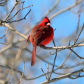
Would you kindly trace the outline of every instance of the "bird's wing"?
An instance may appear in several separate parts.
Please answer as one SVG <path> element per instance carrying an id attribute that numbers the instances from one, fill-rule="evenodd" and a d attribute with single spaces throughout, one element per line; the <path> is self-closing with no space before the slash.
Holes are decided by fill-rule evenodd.
<path id="1" fill-rule="evenodd" d="M 51 35 L 51 27 L 47 26 L 43 26 L 39 28 L 38 28 L 34 34 L 36 34 L 34 36 L 34 40 L 36 43 L 36 45 L 39 45 L 40 43 Z"/>

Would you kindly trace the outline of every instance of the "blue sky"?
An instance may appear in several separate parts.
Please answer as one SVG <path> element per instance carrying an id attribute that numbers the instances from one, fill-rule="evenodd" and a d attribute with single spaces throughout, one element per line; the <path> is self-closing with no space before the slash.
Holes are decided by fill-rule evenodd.
<path id="1" fill-rule="evenodd" d="M 56 31 L 54 33 L 54 39 L 57 46 L 68 45 L 68 43 L 64 42 L 66 43 L 61 43 L 62 39 L 67 38 L 68 38 L 73 34 L 77 31 L 76 30 L 78 22 L 78 14 L 75 14 L 73 13 L 69 10 L 55 17 L 51 20 L 51 26 L 55 29 L 56 27 Z M 24 12 L 22 14 L 23 17 L 25 13 L 26 14 L 27 11 L 31 8 L 32 10 L 28 16 L 27 15 L 27 20 L 22 21 L 22 22 L 27 23 L 28 19 L 30 19 L 30 28 L 31 27 L 36 23 L 40 21 L 44 16 L 49 9 L 53 6 L 56 0 L 29 0 L 25 0 L 26 2 L 25 1 L 24 7 L 29 6 L 27 5 L 32 5 L 32 4 L 34 5 L 27 10 L 24 10 Z M 37 63 L 32 67 L 30 67 L 30 61 L 28 62 L 26 62 L 25 66 L 27 66 L 25 70 L 26 70 L 27 73 L 27 69 L 32 72 L 33 75 L 31 76 L 33 77 L 43 74 L 41 70 L 40 69 L 40 64 L 41 66 L 44 70 L 44 71 L 48 71 L 47 70 L 45 66 L 45 63 L 47 66 L 47 63 L 42 62 L 44 61 L 39 60 L 40 63 L 39 64 Z M 60 2 L 57 7 L 58 8 L 56 8 L 46 17 L 49 17 L 55 13 L 73 4 L 74 4 L 75 0 L 60 0 Z M 83 82 L 84 78 L 80 78 L 73 80 L 66 78 L 68 79 L 65 79 L 51 83 L 52 84 L 56 84 L 56 83 L 60 84 L 63 83 L 65 84 L 67 81 L 67 84 L 80 84 L 80 80 L 81 82 L 81 84 L 83 84 Z M 69 50 L 65 50 L 60 53 L 58 53 L 58 56 L 56 61 L 56 65 L 60 65 L 68 54 L 69 52 Z M 40 51 L 39 49 L 41 49 L 41 56 L 45 54 L 45 55 L 49 55 L 49 52 L 55 53 L 54 52 L 56 51 L 54 50 L 44 50 L 38 47 L 37 50 L 38 53 L 36 54 L 40 55 L 39 51 Z M 45 77 L 41 77 L 41 78 L 34 80 L 35 84 L 38 84 L 46 80 Z M 82 12 L 80 18 L 80 28 L 81 28 L 84 22 L 84 12 Z M 84 56 L 83 52 L 84 48 L 82 47 L 81 48 L 73 49 L 80 52 L 77 53 L 82 56 Z M 77 60 L 73 59 L 75 60 L 72 59 L 69 59 L 69 63 L 67 60 L 66 64 L 71 65 L 69 64 L 74 65 L 75 63 L 73 62 Z M 48 59 L 44 59 L 46 60 L 52 63 L 53 63 L 54 55 L 48 57 L 50 58 Z M 3 27 L 1 28 L 0 29 L 0 36 L 4 35 L 1 32 L 5 31 L 3 32 L 5 32 L 6 28 Z M 19 70 L 23 70 L 23 63 L 21 63 L 18 68 Z M 76 12 L 77 12 L 80 6 L 78 6 L 72 9 L 72 10 Z M 14 4 L 15 3 L 11 0 L 12 1 L 8 3 L 12 3 L 11 4 L 10 11 L 11 9 Z M 84 32 L 83 32 L 80 37 L 79 40 L 83 38 L 84 34 Z M 46 46 L 53 46 L 53 45 L 52 41 L 51 43 Z M 2 39 L 0 39 L 1 42 L 4 42 L 4 38 Z M 80 62 L 82 61 L 80 59 L 76 59 Z M 33 70 L 37 70 L 35 71 L 39 73 L 37 73 L 33 72 Z M 57 75 L 53 75 L 52 77 L 57 77 Z M 71 54 L 74 56 L 76 56 L 73 53 Z M 16 26 L 19 27 L 21 27 L 21 25 Z M 73 40 L 71 40 L 71 43 L 73 43 Z M 28 46 L 32 46 L 31 44 Z M 23 31 L 20 30 L 22 33 Z M 1 10 L 1 11 L 5 12 L 2 10 Z M 31 20 L 30 18 L 31 17 L 32 17 Z M 75 36 L 74 34 L 73 38 Z M 52 68 L 51 65 L 50 68 Z M 61 70 L 57 71 L 60 72 L 60 71 Z M 19 30 L 18 28 L 16 29 Z M 37 57 L 36 59 L 38 59 Z M 77 69 L 79 69 L 78 67 Z M 79 51 L 80 50 L 82 51 Z M 28 52 L 27 53 L 28 55 Z"/>

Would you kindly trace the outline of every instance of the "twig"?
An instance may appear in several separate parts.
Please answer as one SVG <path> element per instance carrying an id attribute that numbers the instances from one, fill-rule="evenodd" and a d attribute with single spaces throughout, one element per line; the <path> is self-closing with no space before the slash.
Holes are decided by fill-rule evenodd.
<path id="1" fill-rule="evenodd" d="M 1 0 L 0 2 L 0 6 L 2 6 L 6 5 L 6 3 L 10 0 Z"/>
<path id="2" fill-rule="evenodd" d="M 44 46 L 46 47 L 41 46 L 42 48 L 50 50 L 50 49 L 54 50 L 55 49 L 67 49 L 71 48 L 84 46 L 84 44 L 77 44 L 73 45 L 64 46 L 52 47 L 48 47 Z"/>
<path id="3" fill-rule="evenodd" d="M 82 42 L 76 43 L 79 44 L 84 43 L 84 41 L 80 41 Z"/>
<path id="4" fill-rule="evenodd" d="M 45 73 L 42 68 L 41 66 L 40 70 L 41 69 L 46 79 L 48 79 Z"/>
<path id="5" fill-rule="evenodd" d="M 60 66 L 59 66 L 55 69 L 53 70 L 55 71 L 61 68 L 61 66 L 62 68 L 64 64 L 69 57 L 71 53 L 71 51 L 63 62 L 62 62 Z"/>
<path id="6" fill-rule="evenodd" d="M 21 83 L 24 73 L 25 69 L 25 61 L 24 63 L 23 72 L 20 79 L 19 84 Z"/>
<path id="7" fill-rule="evenodd" d="M 20 71 L 15 69 L 8 66 L 6 66 L 0 65 L 0 67 L 11 69 L 16 72 L 20 74 L 21 76 L 23 72 Z M 44 74 L 33 78 L 27 78 L 24 74 L 23 77 L 26 81 L 27 80 L 33 80 L 41 77 L 45 75 Z M 52 72 L 47 72 L 49 73 L 45 73 L 46 75 Z M 60 73 L 55 73 L 58 74 L 62 74 Z M 73 67 L 74 67 L 74 66 L 73 65 Z M 66 75 L 67 75 L 67 74 L 66 73 Z M 74 74 L 73 73 L 73 75 L 74 75 Z M 60 80 L 60 79 L 59 78 L 59 80 Z"/>
<path id="8" fill-rule="evenodd" d="M 70 78 L 71 75 L 77 74 L 83 72 L 84 72 L 84 69 L 80 69 L 80 70 L 75 71 L 71 73 L 69 73 L 59 77 L 51 79 L 51 80 L 43 82 L 44 83 L 39 83 L 41 84 L 45 84 L 49 83 L 63 79 L 68 78 Z M 78 77 L 82 77 L 84 76 L 80 76 Z"/>
<path id="9" fill-rule="evenodd" d="M 7 3 L 6 4 L 6 16 L 8 14 L 8 10 Z M 6 35 L 9 29 L 7 29 L 4 35 L 1 37 L 0 38 L 1 39 Z"/>
<path id="10" fill-rule="evenodd" d="M 48 64 L 47 69 L 47 73 L 50 73 L 49 72 L 49 62 Z M 49 74 L 48 75 L 48 81 L 50 78 Z"/>
<path id="11" fill-rule="evenodd" d="M 14 29 L 9 25 L 6 23 L 2 23 L 2 26 L 4 26 L 15 32 L 17 34 L 25 38 L 26 40 L 27 38 L 27 37 Z"/>
<path id="12" fill-rule="evenodd" d="M 2 23 L 11 23 L 20 21 L 27 18 L 26 17 L 30 12 L 32 10 L 30 9 L 28 13 L 24 16 L 25 17 L 20 19 L 18 20 L 10 21 L 6 20 L 8 21 L 2 21 Z M 12 16 L 12 18 L 13 18 L 13 17 Z M 11 19 L 11 18 L 10 17 L 10 19 Z"/>
<path id="13" fill-rule="evenodd" d="M 11 22 L 8 20 L 12 19 L 22 10 L 30 7 L 34 5 L 31 5 L 24 8 L 22 6 L 21 9 L 20 9 L 16 12 L 17 13 L 13 15 L 15 16 L 10 17 L 12 18 L 7 19 L 6 23 L 7 21 Z M 25 15 L 24 19 L 25 19 L 27 15 L 28 15 L 31 10 L 31 8 L 28 13 Z"/>
<path id="14" fill-rule="evenodd" d="M 78 58 L 83 59 L 84 59 L 84 58 L 79 56 L 76 52 L 71 49 L 70 49 Z"/>
<path id="15" fill-rule="evenodd" d="M 24 1 L 22 2 L 16 2 L 12 9 L 5 19 L 4 21 L 6 21 L 9 17 L 15 8 L 16 6 L 16 5 L 26 2 Z"/>
<path id="16" fill-rule="evenodd" d="M 49 65 L 54 65 L 51 63 L 42 58 L 38 55 L 36 55 L 36 57 L 45 62 L 51 64 Z M 25 48 L 24 50 L 28 51 L 28 52 L 32 53 L 29 49 Z M 19 46 L 17 46 L 13 44 L 13 45 L 15 48 L 19 48 Z M 57 67 L 57 65 L 55 65 L 53 66 Z"/>
<path id="17" fill-rule="evenodd" d="M 53 64 L 52 71 L 50 74 L 49 80 L 50 80 L 52 73 L 54 69 L 55 63 L 57 56 L 57 48 L 56 51 L 56 52 Z M 53 38 L 53 43 L 55 47 L 56 47 L 54 40 Z"/>
<path id="18" fill-rule="evenodd" d="M 8 45 L 2 49 L 0 50 L 0 54 L 13 46 L 12 45 L 11 43 L 10 45 Z"/>
<path id="19" fill-rule="evenodd" d="M 47 15 L 51 13 L 49 12 L 51 12 L 55 9 L 58 4 L 59 4 L 60 0 L 56 0 L 56 1 L 52 8 L 48 10 L 44 16 L 49 16 Z"/>
<path id="20" fill-rule="evenodd" d="M 1 40 L 7 33 L 9 29 L 7 29 L 4 35 L 0 37 Z"/>
<path id="21" fill-rule="evenodd" d="M 9 72 L 8 78 L 7 78 L 5 82 L 9 82 L 10 84 L 9 78 L 10 80 L 11 72 L 13 69 L 11 68 Z"/>
<path id="22" fill-rule="evenodd" d="M 74 45 L 76 43 L 78 39 L 84 28 L 84 23 L 82 27 L 82 28 L 77 38 L 77 40 L 76 38 Z"/>
<path id="23" fill-rule="evenodd" d="M 7 68 L 7 69 L 11 69 L 16 72 L 20 74 L 21 76 L 23 72 L 20 71 L 16 69 L 12 68 L 8 66 L 6 66 L 0 65 L 0 67 Z M 26 80 L 33 80 L 41 77 L 45 75 L 44 74 L 33 78 L 27 78 L 24 74 L 22 78 L 24 78 Z M 52 72 L 49 72 L 49 73 L 45 73 L 46 75 L 50 73 Z"/>
<path id="24" fill-rule="evenodd" d="M 56 13 L 55 12 L 52 16 L 51 15 L 49 19 L 51 20 L 52 19 L 56 16 L 72 8 L 76 6 L 82 2 L 84 0 L 78 0 L 80 1 L 76 1 L 78 2 L 74 4 L 60 11 Z"/>
<path id="25" fill-rule="evenodd" d="M 74 41 L 74 45 L 76 43 L 79 37 L 76 39 L 76 37 L 78 32 L 80 20 L 80 14 L 79 12 L 78 19 L 78 23 L 76 32 Z"/>
<path id="26" fill-rule="evenodd" d="M 8 45 L 8 44 L 0 42 L 0 44 L 7 45 Z"/>
<path id="27" fill-rule="evenodd" d="M 19 48 L 15 58 L 15 61 L 18 60 L 21 54 L 23 49 L 26 48 L 29 43 L 30 42 L 26 42 L 26 43 L 20 46 L 20 48 Z"/>

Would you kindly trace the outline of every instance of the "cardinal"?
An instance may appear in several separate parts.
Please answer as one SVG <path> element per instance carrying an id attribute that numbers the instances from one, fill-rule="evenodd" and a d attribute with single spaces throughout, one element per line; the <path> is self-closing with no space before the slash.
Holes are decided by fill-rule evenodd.
<path id="1" fill-rule="evenodd" d="M 31 66 L 33 66 L 35 62 L 35 61 L 36 47 L 39 46 L 44 46 L 51 42 L 51 40 L 52 40 L 54 35 L 54 31 L 52 27 L 50 25 L 50 20 L 46 17 L 45 17 L 42 22 L 33 28 L 27 40 L 28 41 L 29 39 L 32 44 L 33 48 L 31 62 Z"/>

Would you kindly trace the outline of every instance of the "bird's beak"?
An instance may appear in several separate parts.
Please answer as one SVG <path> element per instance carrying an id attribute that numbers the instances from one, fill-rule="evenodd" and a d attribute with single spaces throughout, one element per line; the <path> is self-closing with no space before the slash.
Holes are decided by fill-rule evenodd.
<path id="1" fill-rule="evenodd" d="M 50 23 L 47 23 L 47 26 L 50 26 Z"/>

